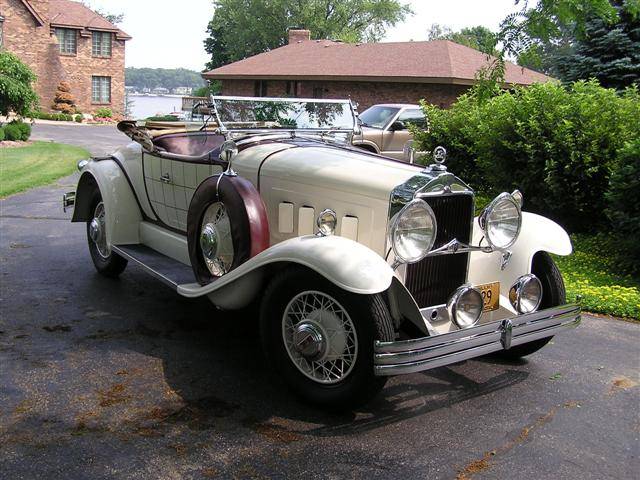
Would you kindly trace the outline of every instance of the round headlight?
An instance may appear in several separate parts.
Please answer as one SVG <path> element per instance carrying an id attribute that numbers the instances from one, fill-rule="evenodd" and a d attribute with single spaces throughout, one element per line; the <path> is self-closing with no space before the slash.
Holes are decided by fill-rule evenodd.
<path id="1" fill-rule="evenodd" d="M 485 209 L 479 218 L 479 223 L 485 234 L 487 241 L 493 248 L 501 250 L 509 247 L 514 244 L 520 232 L 522 217 L 520 207 L 515 199 L 509 193 L 502 193 L 491 202 Z"/>
<path id="2" fill-rule="evenodd" d="M 451 320 L 460 328 L 468 328 L 474 326 L 478 321 L 482 313 L 483 305 L 483 301 L 481 293 L 475 288 L 468 286 L 461 286 L 456 290 L 447 303 L 447 309 Z"/>
<path id="3" fill-rule="evenodd" d="M 542 285 L 538 278 L 532 274 L 527 274 L 518 278 L 517 282 L 511 287 L 509 294 L 509 299 L 516 311 L 523 314 L 535 312 L 539 307 L 542 297 Z"/>
<path id="4" fill-rule="evenodd" d="M 321 235 L 325 236 L 332 235 L 335 231 L 336 226 L 337 222 L 337 218 L 336 214 L 333 210 L 329 209 L 325 209 L 318 215 L 317 220 L 317 226 Z"/>
<path id="5" fill-rule="evenodd" d="M 407 204 L 397 215 L 391 227 L 390 233 L 392 246 L 397 259 L 404 263 L 414 263 L 422 259 L 426 256 L 433 246 L 436 238 L 437 230 L 435 215 L 430 206 L 424 200 L 416 199 Z"/>

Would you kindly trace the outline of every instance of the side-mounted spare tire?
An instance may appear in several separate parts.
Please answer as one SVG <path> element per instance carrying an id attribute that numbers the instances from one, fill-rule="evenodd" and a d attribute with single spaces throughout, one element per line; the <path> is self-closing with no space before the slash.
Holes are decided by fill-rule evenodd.
<path id="1" fill-rule="evenodd" d="M 197 281 L 203 285 L 208 284 L 237 267 L 252 257 L 269 247 L 269 227 L 266 209 L 259 193 L 251 183 L 242 177 L 220 174 L 208 178 L 200 184 L 192 198 L 187 215 L 187 230 L 188 248 L 191 264 Z"/>

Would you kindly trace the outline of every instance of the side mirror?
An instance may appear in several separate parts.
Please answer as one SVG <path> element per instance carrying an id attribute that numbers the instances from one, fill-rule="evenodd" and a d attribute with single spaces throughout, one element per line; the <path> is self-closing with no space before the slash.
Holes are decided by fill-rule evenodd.
<path id="1" fill-rule="evenodd" d="M 390 131 L 395 131 L 406 130 L 406 125 L 401 121 L 397 120 L 393 122 L 389 128 Z"/>

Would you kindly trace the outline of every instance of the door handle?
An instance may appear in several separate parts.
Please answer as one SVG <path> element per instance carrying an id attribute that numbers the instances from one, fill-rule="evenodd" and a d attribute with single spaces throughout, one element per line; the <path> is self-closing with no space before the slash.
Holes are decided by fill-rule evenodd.
<path id="1" fill-rule="evenodd" d="M 171 178 L 169 173 L 166 173 L 162 175 L 161 174 L 160 181 L 163 183 L 169 184 L 172 183 Z"/>

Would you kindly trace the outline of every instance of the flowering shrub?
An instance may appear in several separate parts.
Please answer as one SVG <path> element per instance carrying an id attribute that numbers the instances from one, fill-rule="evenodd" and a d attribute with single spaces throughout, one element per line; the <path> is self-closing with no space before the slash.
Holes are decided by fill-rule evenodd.
<path id="1" fill-rule="evenodd" d="M 565 257 L 554 257 L 564 278 L 567 294 L 567 301 L 573 301 L 578 294 L 582 297 L 581 304 L 586 311 L 640 319 L 640 280 L 631 274 L 619 274 L 618 262 L 616 253 L 620 243 L 614 237 L 600 234 L 591 236 L 583 235 L 572 235 L 572 242 L 575 250 L 572 255 Z"/>

